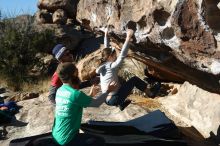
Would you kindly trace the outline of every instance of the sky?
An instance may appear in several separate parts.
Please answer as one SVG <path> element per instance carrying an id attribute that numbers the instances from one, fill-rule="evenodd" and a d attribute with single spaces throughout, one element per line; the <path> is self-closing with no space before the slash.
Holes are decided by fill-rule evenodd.
<path id="1" fill-rule="evenodd" d="M 38 0 L 0 0 L 0 9 L 2 17 L 12 17 L 23 14 L 30 14 L 32 15 L 37 11 L 38 7 L 37 9 L 37 4 Z"/>

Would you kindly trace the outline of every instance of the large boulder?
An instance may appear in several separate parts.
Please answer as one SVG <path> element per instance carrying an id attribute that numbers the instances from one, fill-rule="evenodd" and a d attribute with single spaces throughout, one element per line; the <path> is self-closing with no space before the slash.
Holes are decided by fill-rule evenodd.
<path id="1" fill-rule="evenodd" d="M 34 25 L 34 29 L 35 29 L 40 32 L 40 31 L 51 30 L 53 31 L 55 36 L 54 39 L 58 40 L 56 41 L 63 44 L 71 50 L 73 50 L 78 46 L 81 41 L 89 37 L 89 35 L 87 34 L 83 34 L 78 28 L 71 25 L 67 25 L 53 24 L 39 24 L 35 23 Z M 52 48 L 49 48 L 47 49 L 51 51 L 47 51 L 47 52 L 51 52 L 52 50 Z M 63 20 L 56 20 L 60 22 Z"/>
<path id="2" fill-rule="evenodd" d="M 178 88 L 178 93 L 171 96 L 163 97 L 159 98 L 159 100 L 162 104 L 165 109 L 167 109 L 170 114 L 179 119 L 183 122 L 188 124 L 188 127 L 195 127 L 205 138 L 209 138 L 213 136 L 214 135 L 218 136 L 219 132 L 219 128 L 220 118 L 219 116 L 220 112 L 219 105 L 220 107 L 220 95 L 212 93 L 210 93 L 198 87 L 187 82 L 186 82 Z"/>
<path id="3" fill-rule="evenodd" d="M 46 10 L 41 10 L 37 11 L 37 13 L 35 15 L 35 21 L 38 23 L 43 24 L 48 23 L 52 23 L 52 17 L 51 13 L 50 13 Z"/>
<path id="4" fill-rule="evenodd" d="M 99 66 L 98 61 L 99 63 L 99 58 L 101 58 L 101 52 L 102 51 L 98 50 L 96 51 L 85 58 L 81 60 L 77 63 L 77 67 L 79 72 L 79 76 L 82 81 L 87 80 L 89 80 L 96 76 L 95 71 L 98 66 Z"/>
<path id="5" fill-rule="evenodd" d="M 195 84 L 202 88 L 212 92 L 220 93 L 219 75 L 220 71 L 215 64 L 220 64 L 220 49 L 219 44 L 220 40 L 219 33 L 220 26 L 218 21 L 220 11 L 217 7 L 218 1 L 198 0 L 193 1 L 189 0 L 178 1 L 176 0 L 163 0 L 157 1 L 151 0 L 145 1 L 147 0 L 132 1 L 134 0 L 121 1 L 109 0 L 111 1 L 97 0 L 92 1 L 88 0 L 81 0 L 78 5 L 77 19 L 81 21 L 83 25 L 90 29 L 106 26 L 107 24 L 111 25 L 115 33 L 112 37 L 120 47 L 124 39 L 125 29 L 129 23 L 134 23 L 137 29 L 133 43 L 133 48 L 131 45 L 131 48 L 134 52 L 133 58 L 142 62 L 149 66 L 154 68 L 161 74 L 171 81 L 183 82 L 187 80 L 191 83 Z"/>
<path id="6" fill-rule="evenodd" d="M 56 10 L 53 14 L 53 23 L 60 24 L 66 24 L 67 20 L 67 17 L 65 11 L 61 9 Z"/>
<path id="7" fill-rule="evenodd" d="M 77 10 L 77 5 L 79 0 L 39 0 L 38 3 L 38 8 L 41 9 L 47 9 L 48 11 L 53 13 L 54 12 L 58 9 L 62 9 L 66 11 L 68 15 L 69 16 L 73 18 L 75 18 Z"/>

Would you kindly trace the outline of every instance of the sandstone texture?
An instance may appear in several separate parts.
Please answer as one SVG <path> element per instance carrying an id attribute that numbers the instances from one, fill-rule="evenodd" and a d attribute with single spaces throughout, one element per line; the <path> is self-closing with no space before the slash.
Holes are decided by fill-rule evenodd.
<path id="1" fill-rule="evenodd" d="M 130 0 L 124 1 L 112 0 L 108 1 L 102 0 L 97 0 L 93 1 L 87 0 L 82 0 L 78 3 L 77 12 L 77 19 L 86 27 L 92 29 L 97 28 L 101 28 L 109 24 L 113 30 L 112 41 L 116 43 L 120 48 L 125 37 L 125 28 L 131 24 L 136 25 L 137 30 L 130 49 L 134 52 L 132 57 L 144 63 L 148 66 L 153 68 L 169 80 L 182 82 L 187 81 L 209 91 L 217 93 L 220 93 L 219 76 L 220 71 L 218 67 L 220 63 L 219 33 L 220 25 L 218 20 L 220 11 L 217 6 L 219 1 L 197 0 L 147 0 L 149 1 L 142 0 L 138 1 Z"/>

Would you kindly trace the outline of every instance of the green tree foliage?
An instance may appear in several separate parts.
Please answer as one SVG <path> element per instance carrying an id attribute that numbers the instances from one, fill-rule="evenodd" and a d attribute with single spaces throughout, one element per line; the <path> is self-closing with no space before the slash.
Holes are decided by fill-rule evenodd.
<path id="1" fill-rule="evenodd" d="M 39 61 L 36 57 L 36 54 L 45 50 L 48 50 L 48 47 L 50 47 L 54 46 L 55 42 L 55 40 L 53 36 L 53 32 L 47 30 L 43 32 L 39 32 L 35 31 L 32 27 L 32 22 L 33 21 L 29 20 L 26 22 L 18 23 L 13 19 L 8 19 L 3 21 L 2 27 L 0 27 L 0 73 L 6 77 L 11 84 L 15 89 L 19 90 L 20 85 L 25 82 L 30 80 L 30 78 L 29 73 L 31 68 L 35 65 L 39 63 Z"/>

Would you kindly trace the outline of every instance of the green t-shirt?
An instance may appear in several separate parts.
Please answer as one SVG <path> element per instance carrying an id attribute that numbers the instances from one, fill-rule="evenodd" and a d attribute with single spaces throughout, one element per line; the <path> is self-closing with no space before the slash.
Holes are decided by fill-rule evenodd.
<path id="1" fill-rule="evenodd" d="M 56 101 L 55 118 L 53 127 L 52 134 L 54 138 L 60 145 L 64 145 L 70 142 L 73 138 L 78 132 L 80 127 L 82 116 L 83 107 L 87 107 L 90 103 L 91 101 L 91 97 L 80 91 L 75 89 L 68 85 L 63 85 L 57 90 L 56 97 Z"/>

